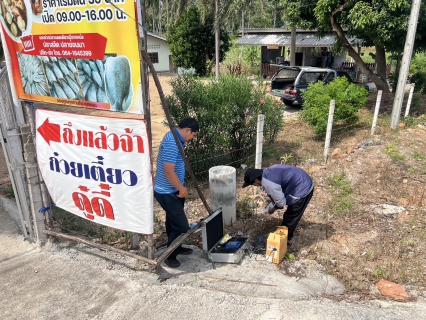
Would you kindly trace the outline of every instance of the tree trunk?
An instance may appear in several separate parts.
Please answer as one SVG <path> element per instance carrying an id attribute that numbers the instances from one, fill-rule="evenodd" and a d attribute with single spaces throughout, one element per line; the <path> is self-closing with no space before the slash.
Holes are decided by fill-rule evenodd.
<path id="1" fill-rule="evenodd" d="M 242 29 L 242 36 L 244 36 L 245 20 L 244 22 L 245 12 L 243 8 L 242 13 L 242 23 L 241 21 Z"/>
<path id="2" fill-rule="evenodd" d="M 397 58 L 395 70 L 396 73 L 399 74 L 399 72 L 401 64 L 402 56 L 402 52 L 398 52 L 397 54 Z"/>
<path id="3" fill-rule="evenodd" d="M 165 21 L 166 19 L 166 25 L 168 25 L 169 21 L 169 9 L 168 0 L 165 0 L 166 17 Z"/>
<path id="4" fill-rule="evenodd" d="M 340 10 L 335 10 L 330 16 L 331 24 L 334 30 L 337 32 L 338 36 L 342 43 L 342 46 L 348 50 L 348 54 L 353 58 L 356 64 L 366 76 L 372 80 L 376 84 L 377 90 L 381 90 L 385 93 L 389 93 L 390 91 L 389 87 L 386 81 L 386 79 L 382 79 L 372 71 L 368 68 L 361 58 L 354 49 L 347 39 L 342 28 L 335 20 L 335 14 Z"/>
<path id="5" fill-rule="evenodd" d="M 386 58 L 385 49 L 382 47 L 378 45 L 375 46 L 376 50 L 376 55 L 375 59 L 376 65 L 376 73 L 381 79 L 386 80 Z"/>
<path id="6" fill-rule="evenodd" d="M 290 55 L 290 66 L 295 66 L 296 64 L 296 60 L 295 62 L 296 56 L 296 27 L 291 27 L 291 38 Z"/>

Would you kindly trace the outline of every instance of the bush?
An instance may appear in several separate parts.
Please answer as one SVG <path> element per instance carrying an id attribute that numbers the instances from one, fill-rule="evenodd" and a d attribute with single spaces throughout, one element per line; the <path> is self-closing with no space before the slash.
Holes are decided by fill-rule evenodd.
<path id="1" fill-rule="evenodd" d="M 334 122 L 341 121 L 350 124 L 354 124 L 358 122 L 357 112 L 367 101 L 367 97 L 368 93 L 365 88 L 357 85 L 348 83 L 347 79 L 343 77 L 338 77 L 326 86 L 321 82 L 309 85 L 308 90 L 301 93 L 304 100 L 304 108 L 299 112 L 301 119 L 314 126 L 316 135 L 321 136 L 325 134 L 327 127 L 330 100 L 335 100 Z"/>
<path id="2" fill-rule="evenodd" d="M 188 144 L 187 149 L 188 158 L 194 173 L 202 174 L 201 178 L 206 178 L 209 168 L 218 165 L 229 165 L 238 166 L 248 158 L 254 160 L 257 125 L 257 117 L 259 113 L 265 114 L 264 131 L 264 140 L 270 142 L 274 141 L 283 124 L 283 109 L 281 103 L 266 95 L 266 88 L 262 85 L 253 85 L 251 81 L 241 77 L 226 76 L 228 77 L 220 77 L 218 81 L 200 81 L 192 77 L 175 77 L 171 82 L 173 94 L 166 97 L 173 121 L 176 125 L 182 119 L 189 116 L 196 118 L 200 125 L 200 132 L 196 138 Z"/>
<path id="3" fill-rule="evenodd" d="M 422 94 L 426 94 L 426 71 L 422 72 L 418 72 L 414 74 L 410 77 L 410 81 L 411 83 L 415 83 L 415 87 L 414 88 L 415 92 L 421 92 Z"/>

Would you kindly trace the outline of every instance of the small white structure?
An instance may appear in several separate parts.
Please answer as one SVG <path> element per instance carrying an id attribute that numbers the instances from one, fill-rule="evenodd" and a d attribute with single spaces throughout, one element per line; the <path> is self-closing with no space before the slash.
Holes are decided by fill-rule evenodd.
<path id="1" fill-rule="evenodd" d="M 177 73 L 177 68 L 173 64 L 172 59 L 172 55 L 170 51 L 170 46 L 167 42 L 165 37 L 149 32 L 147 32 L 147 51 L 156 71 L 159 72 L 166 72 Z"/>

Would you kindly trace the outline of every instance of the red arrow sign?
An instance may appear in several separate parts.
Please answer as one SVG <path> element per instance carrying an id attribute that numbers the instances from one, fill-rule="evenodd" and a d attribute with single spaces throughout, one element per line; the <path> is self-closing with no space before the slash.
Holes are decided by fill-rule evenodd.
<path id="1" fill-rule="evenodd" d="M 61 142 L 60 133 L 60 125 L 51 123 L 49 122 L 49 118 L 47 118 L 43 123 L 42 125 L 37 128 L 37 130 L 47 143 L 50 145 L 50 141 L 57 142 Z"/>

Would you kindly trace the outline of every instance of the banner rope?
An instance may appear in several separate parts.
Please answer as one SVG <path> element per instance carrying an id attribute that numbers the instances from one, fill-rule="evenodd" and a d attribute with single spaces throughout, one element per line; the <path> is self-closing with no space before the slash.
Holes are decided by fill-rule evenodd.
<path id="1" fill-rule="evenodd" d="M 35 110 L 36 110 L 36 107 L 35 107 L 33 102 L 31 102 L 25 101 L 26 104 L 30 109 Z"/>
<path id="2" fill-rule="evenodd" d="M 45 213 L 43 212 L 48 211 L 49 216 L 50 214 L 49 210 L 53 207 L 57 205 L 53 203 L 51 204 L 50 205 L 46 207 L 42 207 L 39 211 L 39 213 Z"/>

